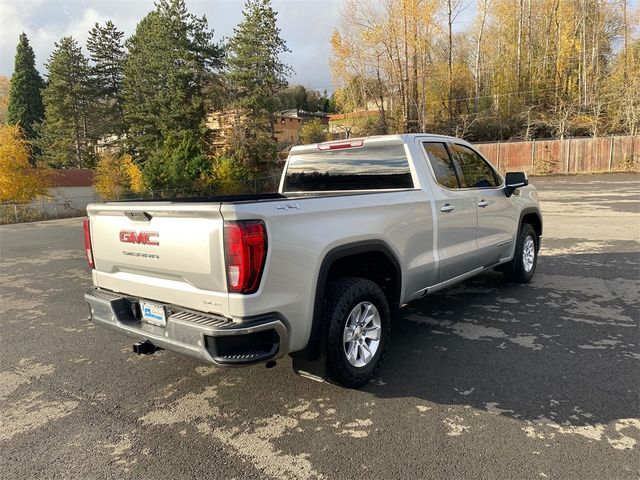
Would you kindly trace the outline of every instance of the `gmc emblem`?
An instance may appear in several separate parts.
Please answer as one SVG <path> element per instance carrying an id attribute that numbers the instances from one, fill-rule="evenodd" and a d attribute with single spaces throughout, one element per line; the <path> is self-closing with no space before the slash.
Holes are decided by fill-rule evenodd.
<path id="1" fill-rule="evenodd" d="M 119 234 L 119 238 L 122 243 L 139 244 L 155 246 L 159 246 L 159 232 L 148 232 L 144 231 L 138 232 L 127 230 L 121 230 Z"/>

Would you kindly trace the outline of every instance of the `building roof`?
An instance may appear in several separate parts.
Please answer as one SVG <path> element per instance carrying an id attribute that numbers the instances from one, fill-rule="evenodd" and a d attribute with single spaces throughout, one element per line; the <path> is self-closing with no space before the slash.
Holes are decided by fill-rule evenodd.
<path id="1" fill-rule="evenodd" d="M 93 185 L 94 175 L 94 170 L 88 169 L 70 168 L 72 169 L 61 169 L 53 170 L 51 177 L 51 183 L 53 187 L 85 187 Z"/>

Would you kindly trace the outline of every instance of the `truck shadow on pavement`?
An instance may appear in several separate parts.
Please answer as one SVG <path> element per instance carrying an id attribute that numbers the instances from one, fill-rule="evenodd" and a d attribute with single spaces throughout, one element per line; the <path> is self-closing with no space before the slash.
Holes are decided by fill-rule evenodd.
<path id="1" fill-rule="evenodd" d="M 499 273 L 489 273 L 411 304 L 402 311 L 401 318 L 393 327 L 390 347 L 377 379 L 364 389 L 379 397 L 414 397 L 444 405 L 465 405 L 522 420 L 549 421 L 562 425 L 591 425 L 638 416 L 640 386 L 638 333 L 639 323 L 638 253 L 595 253 L 573 255 L 541 256 L 536 275 L 529 285 L 506 284 Z"/>

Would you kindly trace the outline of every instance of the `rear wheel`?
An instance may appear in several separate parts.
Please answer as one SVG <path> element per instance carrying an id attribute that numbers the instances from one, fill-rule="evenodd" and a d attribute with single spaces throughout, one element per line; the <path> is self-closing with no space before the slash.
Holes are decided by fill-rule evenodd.
<path id="1" fill-rule="evenodd" d="M 507 280 L 518 283 L 528 283 L 534 275 L 536 269 L 539 246 L 538 244 L 539 240 L 533 226 L 527 223 L 523 223 L 520 229 L 515 250 L 514 257 L 504 268 L 504 273 Z"/>
<path id="2" fill-rule="evenodd" d="M 337 280 L 330 285 L 325 312 L 325 319 L 328 323 L 327 352 L 328 374 L 333 381 L 348 388 L 356 388 L 368 382 L 373 376 L 381 364 L 388 342 L 390 327 L 390 313 L 387 300 L 381 288 L 375 283 L 367 279 L 355 277 L 345 277 Z"/>

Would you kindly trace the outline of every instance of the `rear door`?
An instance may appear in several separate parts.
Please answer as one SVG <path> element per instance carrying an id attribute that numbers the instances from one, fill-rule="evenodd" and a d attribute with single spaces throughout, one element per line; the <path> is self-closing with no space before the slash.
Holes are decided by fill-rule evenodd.
<path id="1" fill-rule="evenodd" d="M 151 202 L 92 204 L 88 208 L 95 265 L 94 276 L 95 283 L 99 287 L 125 294 L 203 311 L 226 315 L 228 308 L 228 298 L 224 263 L 223 224 L 219 203 Z"/>
<path id="2" fill-rule="evenodd" d="M 473 193 L 477 208 L 478 221 L 477 236 L 479 266 L 490 266 L 509 255 L 517 227 L 518 219 L 516 208 L 510 199 L 505 196 L 502 178 L 484 158 L 469 146 L 457 143 L 451 143 L 451 148 L 461 187 Z"/>
<path id="3" fill-rule="evenodd" d="M 439 260 L 439 268 L 438 283 L 449 280 L 475 269 L 478 263 L 477 252 L 477 224 L 476 199 L 473 190 L 460 189 L 454 165 L 445 142 L 437 142 L 423 141 L 422 144 L 429 169 L 435 181 L 435 185 L 433 189 L 436 206 L 437 223 L 436 248 Z"/>

